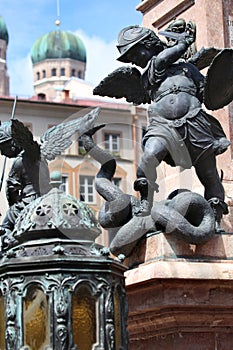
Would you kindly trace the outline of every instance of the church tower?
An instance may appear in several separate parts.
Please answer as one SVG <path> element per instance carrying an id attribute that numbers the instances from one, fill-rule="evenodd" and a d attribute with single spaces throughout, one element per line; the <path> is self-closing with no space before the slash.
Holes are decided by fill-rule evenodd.
<path id="1" fill-rule="evenodd" d="M 7 71 L 6 57 L 7 55 L 7 49 L 9 38 L 8 31 L 4 20 L 2 16 L 0 16 L 0 96 L 9 96 L 9 77 Z"/>
<path id="2" fill-rule="evenodd" d="M 72 78 L 84 80 L 85 78 L 86 64 L 86 49 L 81 39 L 76 35 L 66 31 L 61 31 L 59 27 L 54 31 L 45 34 L 36 40 L 31 50 L 31 58 L 33 66 L 34 80 L 34 90 L 36 97 L 42 100 L 59 101 L 66 98 L 66 83 Z M 56 21 L 56 25 L 60 26 L 60 21 Z"/>

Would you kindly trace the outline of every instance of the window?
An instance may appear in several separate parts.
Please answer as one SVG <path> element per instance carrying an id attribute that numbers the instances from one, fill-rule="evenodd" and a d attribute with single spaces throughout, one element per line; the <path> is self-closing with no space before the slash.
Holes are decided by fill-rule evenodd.
<path id="1" fill-rule="evenodd" d="M 78 78 L 81 78 L 82 80 L 82 71 L 78 71 Z"/>
<path id="2" fill-rule="evenodd" d="M 46 95 L 44 93 L 40 93 L 37 95 L 38 99 L 39 100 L 46 100 Z"/>
<path id="3" fill-rule="evenodd" d="M 60 74 L 61 76 L 65 76 L 65 68 L 61 68 L 60 70 Z"/>
<path id="4" fill-rule="evenodd" d="M 50 316 L 51 312 L 50 307 L 49 296 L 44 293 L 37 284 L 33 284 L 28 287 L 26 295 L 23 299 L 23 310 L 22 308 L 23 316 L 23 344 L 23 348 L 32 349 L 48 349 L 49 344 L 51 336 L 50 331 Z"/>
<path id="5" fill-rule="evenodd" d="M 43 69 L 42 74 L 43 78 L 46 78 L 46 71 L 44 70 Z"/>
<path id="6" fill-rule="evenodd" d="M 110 152 L 114 153 L 115 155 L 119 155 L 120 149 L 120 134 L 110 133 L 105 133 L 104 135 L 105 149 L 109 151 Z"/>
<path id="7" fill-rule="evenodd" d="M 96 306 L 97 304 L 97 299 L 96 295 L 94 296 L 89 286 L 82 284 L 72 295 L 72 313 L 73 327 L 72 331 L 74 344 L 77 344 L 77 349 L 82 350 L 97 348 L 95 345 L 97 340 L 97 328 L 98 326 Z"/>
<path id="8" fill-rule="evenodd" d="M 40 80 L 40 72 L 38 72 L 36 73 L 37 77 L 37 80 Z"/>
<path id="9" fill-rule="evenodd" d="M 76 74 L 76 73 L 75 69 L 72 69 L 71 72 L 71 76 L 75 76 Z"/>
<path id="10" fill-rule="evenodd" d="M 56 74 L 56 68 L 53 68 L 52 71 L 52 76 L 56 76 L 57 72 Z"/>
<path id="11" fill-rule="evenodd" d="M 88 203 L 93 203 L 95 202 L 95 198 L 94 181 L 94 176 L 86 176 L 80 175 L 79 179 L 80 189 L 80 200 L 85 202 Z"/>
<path id="12" fill-rule="evenodd" d="M 60 184 L 59 189 L 63 191 L 67 194 L 68 194 L 68 175 L 64 174 L 62 174 L 61 179 L 61 186 Z"/>

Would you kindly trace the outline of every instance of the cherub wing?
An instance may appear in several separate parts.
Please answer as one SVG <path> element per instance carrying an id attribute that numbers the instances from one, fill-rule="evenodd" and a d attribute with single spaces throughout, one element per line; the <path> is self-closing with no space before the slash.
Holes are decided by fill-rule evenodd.
<path id="1" fill-rule="evenodd" d="M 193 55 L 188 61 L 188 62 L 193 64 L 200 70 L 205 69 L 203 68 L 209 67 L 211 63 L 215 57 L 221 50 L 213 47 L 209 48 L 205 48 L 203 47 Z"/>
<path id="2" fill-rule="evenodd" d="M 70 146 L 72 142 L 71 137 L 76 131 L 80 137 L 84 133 L 93 128 L 95 121 L 99 114 L 100 110 L 99 108 L 96 108 L 90 112 L 82 117 L 77 119 L 62 123 L 51 128 L 46 131 L 41 138 L 41 146 L 40 148 L 41 152 L 41 156 L 48 160 L 52 160 L 56 158 L 56 156 L 60 155 L 64 150 Z"/>
<path id="3" fill-rule="evenodd" d="M 110 97 L 121 98 L 125 97 L 127 102 L 132 102 L 136 105 L 143 103 L 150 103 L 151 101 L 149 96 L 146 90 L 144 89 L 141 77 L 141 73 L 137 68 L 129 66 L 124 66 L 118 68 L 111 73 L 99 83 L 99 85 L 94 88 L 93 93 L 95 95 L 106 96 Z"/>
<path id="4" fill-rule="evenodd" d="M 11 122 L 11 126 L 12 138 L 17 146 L 23 149 L 29 158 L 34 161 L 38 160 L 40 157 L 40 148 L 39 144 L 35 141 L 33 140 L 33 136 L 29 129 L 25 126 L 24 125 L 23 123 L 16 119 L 12 119 Z"/>

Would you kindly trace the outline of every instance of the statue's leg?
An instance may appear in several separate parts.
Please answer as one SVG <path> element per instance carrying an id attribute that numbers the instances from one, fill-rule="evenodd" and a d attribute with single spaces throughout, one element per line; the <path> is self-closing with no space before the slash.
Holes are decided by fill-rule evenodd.
<path id="1" fill-rule="evenodd" d="M 224 201 L 225 195 L 223 186 L 217 170 L 216 163 L 216 159 L 214 154 L 213 154 L 204 159 L 199 161 L 195 167 L 197 175 L 200 181 L 203 185 L 205 189 L 204 196 L 209 202 L 214 211 L 216 222 L 216 228 L 218 228 L 223 214 L 227 214 L 228 212 L 227 204 Z"/>
<path id="2" fill-rule="evenodd" d="M 143 199 L 147 199 L 152 206 L 153 200 L 154 190 L 158 187 L 156 184 L 157 174 L 156 169 L 157 167 L 165 157 L 168 153 L 165 140 L 161 138 L 157 137 L 150 137 L 146 142 L 144 150 L 142 156 L 141 160 L 137 169 L 137 179 L 135 183 L 135 189 L 139 189 L 140 185 L 140 179 L 144 180 L 146 178 L 148 182 L 148 194 L 147 198 L 141 198 Z"/>

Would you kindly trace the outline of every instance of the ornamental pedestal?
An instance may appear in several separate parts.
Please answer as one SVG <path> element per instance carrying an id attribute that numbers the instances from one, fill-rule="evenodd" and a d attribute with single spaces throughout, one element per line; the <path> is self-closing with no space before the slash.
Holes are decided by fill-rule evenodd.
<path id="1" fill-rule="evenodd" d="M 13 350 L 25 349 L 36 350 L 86 350 L 127 349 L 127 307 L 125 295 L 124 275 L 125 267 L 118 261 L 111 258 L 106 249 L 93 242 L 100 232 L 99 227 L 90 209 L 84 204 L 56 189 L 54 189 L 45 196 L 40 198 L 28 206 L 17 222 L 13 235 L 16 240 L 13 246 L 5 252 L 1 260 L 0 273 L 1 278 L 0 289 L 0 307 L 1 311 L 0 334 L 0 349 Z"/>

